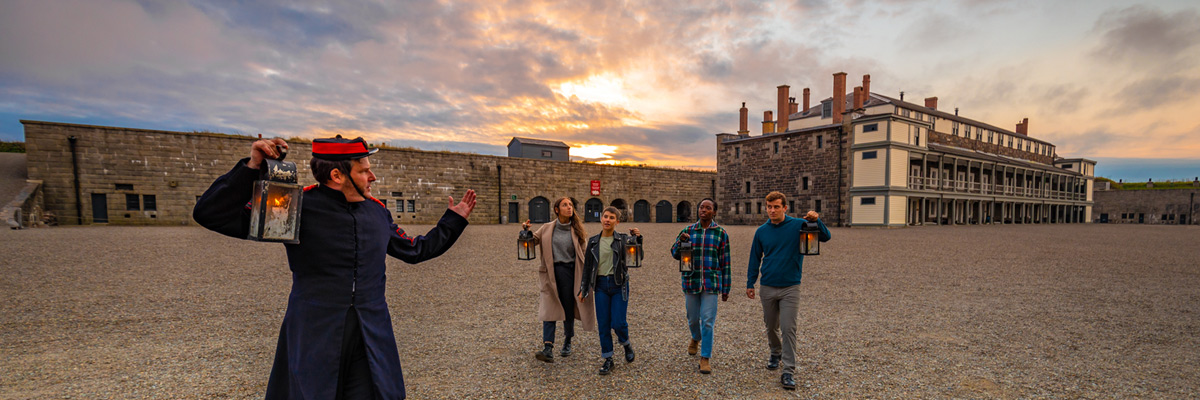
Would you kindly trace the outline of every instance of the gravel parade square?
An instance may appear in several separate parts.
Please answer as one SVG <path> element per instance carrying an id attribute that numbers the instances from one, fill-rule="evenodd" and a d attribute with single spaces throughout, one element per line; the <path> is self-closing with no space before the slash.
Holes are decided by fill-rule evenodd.
<path id="1" fill-rule="evenodd" d="M 717 313 L 712 375 L 698 374 L 696 357 L 687 355 L 688 334 L 676 261 L 669 257 L 670 243 L 683 224 L 622 223 L 620 229 L 639 227 L 645 236 L 646 266 L 631 271 L 630 334 L 639 354 L 635 363 L 618 362 L 611 375 L 598 377 L 599 349 L 596 333 L 577 328 L 574 354 L 548 365 L 533 358 L 540 345 L 536 262 L 515 260 L 516 225 L 472 225 L 446 255 L 415 266 L 388 258 L 387 295 L 410 398 L 592 398 L 604 393 L 621 398 L 1191 398 L 1200 397 L 1200 266 L 1200 229 L 1191 226 L 1077 225 L 1020 225 L 861 229 L 831 228 L 833 238 L 803 264 L 795 393 L 779 390 L 778 373 L 764 368 L 768 354 L 760 303 L 743 294 L 753 226 L 728 226 L 733 250 L 733 292 Z M 55 227 L 0 232 L 0 398 L 173 399 L 262 398 L 291 282 L 283 246 L 231 239 L 198 227 L 107 227 Z M 431 226 L 402 226 L 411 234 L 425 233 Z M 600 232 L 599 224 L 587 224 L 588 235 Z"/>

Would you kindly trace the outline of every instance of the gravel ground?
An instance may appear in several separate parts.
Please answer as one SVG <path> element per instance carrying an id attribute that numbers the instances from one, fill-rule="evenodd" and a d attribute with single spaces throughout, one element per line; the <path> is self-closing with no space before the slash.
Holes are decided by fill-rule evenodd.
<path id="1" fill-rule="evenodd" d="M 729 227 L 734 247 L 734 291 L 729 302 L 719 304 L 712 376 L 696 373 L 696 359 L 685 353 L 688 336 L 676 268 L 666 249 L 681 224 L 621 224 L 622 229 L 638 225 L 646 235 L 647 267 L 634 271 L 629 321 L 639 359 L 631 364 L 619 363 L 611 376 L 597 376 L 599 346 L 595 333 L 579 332 L 575 354 L 548 365 L 531 357 L 540 346 L 540 322 L 536 320 L 536 263 L 515 261 L 516 226 L 471 226 L 457 246 L 439 259 L 413 266 L 391 259 L 388 295 L 409 393 L 414 398 L 1190 398 L 1200 397 L 1200 274 L 1200 230 L 1196 227 L 1111 225 L 921 227 L 897 230 L 835 229 L 821 256 L 807 259 L 801 302 L 798 390 L 784 393 L 777 384 L 778 374 L 763 368 L 768 354 L 758 301 L 746 299 L 742 286 L 753 226 Z M 230 239 L 195 227 L 61 227 L 0 233 L 0 398 L 260 398 L 263 394 L 290 283 L 282 246 Z M 429 227 L 409 226 L 408 232 L 421 232 Z"/>

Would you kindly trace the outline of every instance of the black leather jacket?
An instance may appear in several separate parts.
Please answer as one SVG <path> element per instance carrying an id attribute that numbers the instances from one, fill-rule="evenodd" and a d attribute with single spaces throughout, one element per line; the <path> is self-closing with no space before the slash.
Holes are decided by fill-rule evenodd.
<path id="1" fill-rule="evenodd" d="M 599 244 L 601 233 L 588 239 L 585 252 L 585 259 L 580 291 L 584 297 L 588 296 L 595 285 L 599 267 Z M 626 252 L 625 243 L 630 235 L 622 233 L 614 232 L 611 249 L 614 253 L 613 279 L 615 285 L 625 287 L 628 282 L 628 268 L 626 264 Z M 637 243 L 642 244 L 642 236 L 636 236 Z"/>

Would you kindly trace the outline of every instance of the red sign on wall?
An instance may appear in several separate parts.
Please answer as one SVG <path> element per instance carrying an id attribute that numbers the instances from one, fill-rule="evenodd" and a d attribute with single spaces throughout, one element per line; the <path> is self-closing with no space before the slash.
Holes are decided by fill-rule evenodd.
<path id="1" fill-rule="evenodd" d="M 593 180 L 592 179 L 590 188 L 592 197 L 593 196 L 598 196 L 600 195 L 601 185 L 599 180 Z"/>

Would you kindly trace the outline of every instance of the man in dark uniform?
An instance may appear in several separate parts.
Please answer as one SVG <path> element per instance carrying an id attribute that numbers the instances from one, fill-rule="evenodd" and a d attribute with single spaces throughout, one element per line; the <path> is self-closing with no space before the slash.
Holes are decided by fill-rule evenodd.
<path id="1" fill-rule="evenodd" d="M 411 264 L 438 257 L 450 248 L 468 224 L 467 218 L 476 204 L 474 191 L 469 189 L 457 205 L 450 196 L 448 210 L 426 235 L 412 238 L 394 223 L 386 207 L 370 195 L 371 183 L 376 180 L 367 157 L 378 150 L 368 148 L 361 138 L 351 139 L 314 139 L 311 171 L 319 184 L 305 188 L 301 211 L 299 244 L 285 244 L 293 281 L 266 393 L 267 399 L 396 399 L 405 397 L 403 378 L 385 294 L 385 262 L 387 254 Z M 237 238 L 249 236 L 249 201 L 265 157 L 279 158 L 277 147 L 288 147 L 282 139 L 255 141 L 249 158 L 240 160 L 230 172 L 218 178 L 197 202 L 193 219 L 208 229 Z"/>

